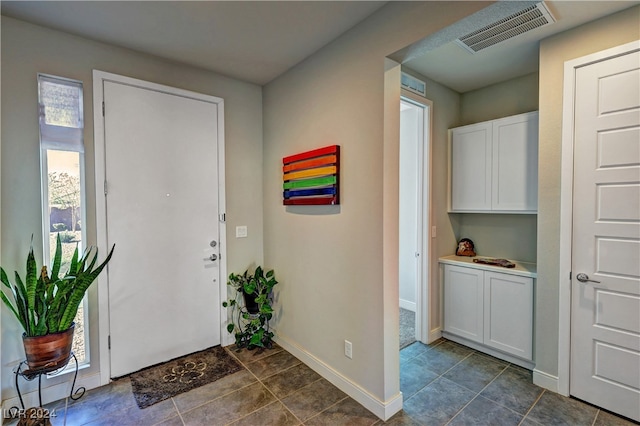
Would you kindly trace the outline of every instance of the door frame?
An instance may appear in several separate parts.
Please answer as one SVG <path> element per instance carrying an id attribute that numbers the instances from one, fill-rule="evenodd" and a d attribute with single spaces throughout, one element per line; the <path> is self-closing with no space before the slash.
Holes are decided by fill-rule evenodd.
<path id="1" fill-rule="evenodd" d="M 106 161 L 104 127 L 102 108 L 104 97 L 103 86 L 107 81 L 213 103 L 217 105 L 218 178 L 219 192 L 218 198 L 219 262 L 217 282 L 218 281 L 220 301 L 227 300 L 226 226 L 225 217 L 226 208 L 225 181 L 224 99 L 212 96 L 97 70 L 93 70 L 94 147 L 95 151 L 95 178 L 97 245 L 98 249 L 106 253 L 108 251 L 107 238 L 106 199 L 103 195 L 106 172 Z M 98 277 L 98 328 L 100 385 L 109 384 L 111 377 L 110 353 L 109 344 L 109 311 L 108 278 L 103 274 L 102 278 Z M 232 343 L 226 329 L 228 321 L 226 310 L 220 306 L 220 337 L 222 346 L 226 346 Z"/>
<path id="2" fill-rule="evenodd" d="M 430 343 L 440 337 L 440 332 L 435 336 L 431 336 L 431 315 L 430 296 L 432 279 L 431 278 L 431 243 L 432 205 L 431 201 L 432 164 L 432 118 L 433 102 L 402 88 L 401 93 L 401 100 L 423 108 L 423 142 L 418 148 L 419 154 L 417 195 L 419 199 L 417 229 L 421 231 L 418 246 L 420 253 L 420 260 L 417 272 L 416 305 L 416 339 L 423 343 Z"/>
<path id="3" fill-rule="evenodd" d="M 640 49 L 640 40 L 631 42 L 565 62 L 563 89 L 563 118 L 561 152 L 560 220 L 559 273 L 559 312 L 558 369 L 557 392 L 566 396 L 570 394 L 571 328 L 571 281 L 570 277 L 572 262 L 573 183 L 574 177 L 573 159 L 574 153 L 574 140 L 575 82 L 577 69 L 586 66 L 612 58 L 631 53 Z"/>

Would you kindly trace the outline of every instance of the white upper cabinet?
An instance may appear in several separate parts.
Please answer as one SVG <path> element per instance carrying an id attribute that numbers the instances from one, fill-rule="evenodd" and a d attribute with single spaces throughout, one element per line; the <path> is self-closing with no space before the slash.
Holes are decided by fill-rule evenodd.
<path id="1" fill-rule="evenodd" d="M 538 112 L 532 112 L 451 129 L 450 212 L 537 213 L 538 131 Z"/>
<path id="2" fill-rule="evenodd" d="M 451 165 L 451 211 L 464 211 L 469 210 L 486 211 L 491 210 L 492 198 L 492 140 L 493 128 L 490 123 L 485 122 L 457 128 L 452 130 L 451 154 L 452 158 Z"/>

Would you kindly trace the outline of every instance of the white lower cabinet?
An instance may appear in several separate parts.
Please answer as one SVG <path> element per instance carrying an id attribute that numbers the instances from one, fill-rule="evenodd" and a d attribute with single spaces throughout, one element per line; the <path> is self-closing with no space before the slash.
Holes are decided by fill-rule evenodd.
<path id="1" fill-rule="evenodd" d="M 445 265 L 444 292 L 444 330 L 473 341 L 483 343 L 483 337 L 484 321 L 483 316 L 484 294 L 483 290 L 484 276 L 484 271 L 468 268 L 449 265 Z"/>
<path id="2" fill-rule="evenodd" d="M 511 355 L 527 361 L 533 360 L 533 278 L 528 277 L 461 266 L 444 264 L 444 331 L 452 336 L 457 336 L 482 345 L 476 349 L 491 348 L 498 351 L 488 351 L 499 358 L 502 353 Z"/>

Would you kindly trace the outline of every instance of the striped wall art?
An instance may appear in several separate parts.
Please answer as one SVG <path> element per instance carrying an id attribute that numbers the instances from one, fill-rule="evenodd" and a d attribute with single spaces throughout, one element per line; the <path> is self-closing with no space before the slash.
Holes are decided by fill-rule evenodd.
<path id="1" fill-rule="evenodd" d="M 340 148 L 337 144 L 283 158 L 283 205 L 339 205 L 339 184 Z"/>

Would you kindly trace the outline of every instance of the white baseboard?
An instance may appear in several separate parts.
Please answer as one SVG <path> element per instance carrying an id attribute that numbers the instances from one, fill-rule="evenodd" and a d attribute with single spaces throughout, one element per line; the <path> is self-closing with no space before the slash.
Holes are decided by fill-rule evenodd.
<path id="1" fill-rule="evenodd" d="M 72 373 L 70 373 L 69 380 L 61 383 L 46 387 L 46 381 L 43 379 L 42 396 L 42 403 L 43 405 L 66 398 L 70 394 L 73 381 Z M 74 391 L 82 387 L 87 390 L 96 388 L 101 385 L 99 372 L 86 376 L 78 377 L 75 386 Z M 37 407 L 39 403 L 38 398 L 38 390 L 37 389 L 22 393 L 22 397 L 24 402 L 25 408 Z M 2 401 L 2 408 L 7 410 L 13 407 L 20 407 L 20 401 L 17 395 Z"/>
<path id="2" fill-rule="evenodd" d="M 416 304 L 415 302 L 411 302 L 403 299 L 399 299 L 399 307 L 413 312 L 416 312 Z"/>
<path id="3" fill-rule="evenodd" d="M 442 337 L 442 331 L 441 327 L 439 327 L 429 332 L 428 337 L 427 343 L 429 344 L 434 342 Z"/>
<path id="4" fill-rule="evenodd" d="M 536 369 L 533 369 L 533 383 L 536 385 L 554 392 L 558 393 L 559 388 L 558 381 L 558 377 L 549 374 Z"/>
<path id="5" fill-rule="evenodd" d="M 296 357 L 309 367 L 355 400 L 381 419 L 386 421 L 402 409 L 403 400 L 402 393 L 399 392 L 396 396 L 386 401 L 381 401 L 360 386 L 349 379 L 307 351 L 296 344 L 278 335 L 276 341 L 279 345 Z"/>
<path id="6" fill-rule="evenodd" d="M 517 365 L 530 370 L 534 370 L 535 364 L 533 361 L 523 359 L 501 351 L 497 350 L 485 345 L 444 331 L 442 334 L 445 338 L 460 344 L 464 345 L 495 357 Z"/>

